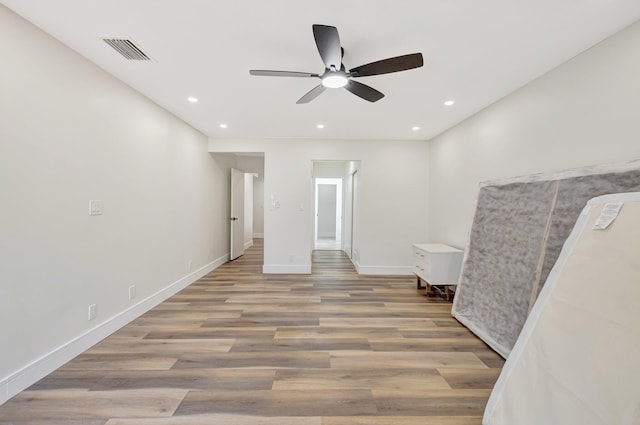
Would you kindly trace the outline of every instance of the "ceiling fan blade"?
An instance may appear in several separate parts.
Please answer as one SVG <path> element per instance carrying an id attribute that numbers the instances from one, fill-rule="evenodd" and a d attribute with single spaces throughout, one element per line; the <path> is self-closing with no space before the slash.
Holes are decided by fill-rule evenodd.
<path id="1" fill-rule="evenodd" d="M 302 72 L 284 71 L 262 70 L 250 70 L 250 75 L 259 76 L 265 76 L 288 77 L 319 77 L 319 74 L 313 73 Z"/>
<path id="2" fill-rule="evenodd" d="M 347 90 L 359 97 L 370 102 L 375 102 L 383 98 L 384 94 L 378 91 L 367 85 L 358 82 L 356 81 L 350 80 L 345 87 Z"/>
<path id="3" fill-rule="evenodd" d="M 342 50 L 337 28 L 330 26 L 314 24 L 313 27 L 314 38 L 320 55 L 327 69 L 334 67 L 335 70 L 341 70 Z"/>
<path id="4" fill-rule="evenodd" d="M 362 77 L 397 72 L 417 68 L 423 66 L 423 57 L 421 53 L 416 53 L 385 59 L 367 64 L 354 68 L 349 71 L 352 77 Z"/>
<path id="5" fill-rule="evenodd" d="M 300 104 L 305 104 L 310 102 L 313 100 L 326 90 L 326 87 L 321 84 L 311 90 L 302 97 L 295 103 Z"/>

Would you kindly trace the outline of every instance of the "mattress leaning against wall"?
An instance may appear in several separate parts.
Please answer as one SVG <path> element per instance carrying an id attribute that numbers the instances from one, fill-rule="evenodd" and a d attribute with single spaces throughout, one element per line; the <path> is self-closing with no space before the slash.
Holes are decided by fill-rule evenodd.
<path id="1" fill-rule="evenodd" d="M 459 283 L 452 310 L 453 316 L 505 358 L 508 356 L 541 289 L 583 207 L 590 198 L 606 194 L 640 191 L 640 160 L 626 163 L 588 167 L 549 174 L 540 174 L 480 184 L 477 205 Z"/>
<path id="2" fill-rule="evenodd" d="M 640 193 L 627 193 L 599 197 L 589 201 L 565 244 L 555 265 L 490 396 L 483 420 L 483 425 L 549 425 L 572 424 L 597 425 L 640 425 L 640 369 L 637 362 L 640 357 L 640 250 Z M 596 228 L 600 219 L 621 205 L 618 214 L 604 230 Z"/>

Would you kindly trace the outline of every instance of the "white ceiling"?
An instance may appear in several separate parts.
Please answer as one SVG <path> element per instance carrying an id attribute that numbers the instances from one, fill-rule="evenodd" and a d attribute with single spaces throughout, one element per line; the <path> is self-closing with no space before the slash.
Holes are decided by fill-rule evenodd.
<path id="1" fill-rule="evenodd" d="M 0 0 L 2 3 L 204 133 L 214 138 L 415 139 L 430 139 L 640 18 L 640 0 L 325 0 L 321 1 L 287 0 Z M 316 23 L 337 26 L 345 52 L 344 59 L 347 69 L 381 59 L 416 52 L 424 53 L 425 66 L 416 70 L 359 79 L 387 95 L 377 103 L 369 103 L 342 89 L 328 90 L 308 105 L 296 105 L 296 101 L 319 82 L 313 79 L 249 76 L 249 69 L 269 69 L 322 73 L 323 66 L 315 46 L 311 26 Z M 102 41 L 102 37 L 129 37 L 155 60 L 148 62 L 126 61 Z M 199 103 L 188 103 L 187 96 L 197 96 Z M 452 107 L 442 106 L 448 98 L 456 101 Z M 220 129 L 219 123 L 227 123 L 228 129 Z M 321 131 L 315 126 L 320 123 L 326 126 Z"/>

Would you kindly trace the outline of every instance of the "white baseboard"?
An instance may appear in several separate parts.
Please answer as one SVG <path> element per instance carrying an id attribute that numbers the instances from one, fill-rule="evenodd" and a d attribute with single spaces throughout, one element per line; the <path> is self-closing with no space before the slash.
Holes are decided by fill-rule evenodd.
<path id="1" fill-rule="evenodd" d="M 186 287 L 212 271 L 229 260 L 229 254 L 226 254 L 155 293 L 127 309 L 101 323 L 92 329 L 77 337 L 6 377 L 0 381 L 0 405 L 4 403 L 9 399 L 30 386 L 127 324 Z"/>
<path id="2" fill-rule="evenodd" d="M 260 238 L 260 239 L 264 238 L 264 233 L 254 233 L 253 236 L 253 238 Z"/>
<path id="3" fill-rule="evenodd" d="M 356 269 L 358 272 L 358 274 L 367 275 L 402 275 L 400 276 L 409 275 L 413 275 L 413 268 L 410 266 L 364 266 L 356 263 Z"/>
<path id="4" fill-rule="evenodd" d="M 266 274 L 311 274 L 311 264 L 305 265 L 268 265 L 264 264 L 263 267 L 263 273 Z"/>
<path id="5" fill-rule="evenodd" d="M 8 378 L 1 380 L 0 382 L 0 405 L 4 404 L 9 399 L 8 388 Z"/>
<path id="6" fill-rule="evenodd" d="M 357 273 L 360 274 L 360 270 L 359 272 L 360 267 L 359 263 L 356 259 L 355 261 L 353 258 L 351 259 L 353 264 L 355 268 Z"/>
<path id="7" fill-rule="evenodd" d="M 251 240 L 244 243 L 244 248 L 245 250 L 253 246 L 253 240 Z"/>

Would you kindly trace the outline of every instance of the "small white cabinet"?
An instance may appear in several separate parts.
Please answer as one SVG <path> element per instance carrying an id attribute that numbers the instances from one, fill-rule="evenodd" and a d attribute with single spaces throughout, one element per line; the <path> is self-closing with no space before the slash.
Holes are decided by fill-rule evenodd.
<path id="1" fill-rule="evenodd" d="M 414 272 L 417 277 L 417 284 L 420 288 L 423 280 L 429 294 L 432 290 L 432 286 L 452 286 L 457 285 L 461 269 L 464 251 L 444 244 L 414 244 L 412 248 L 414 257 Z M 450 294 L 449 288 L 444 289 L 448 299 Z"/>

